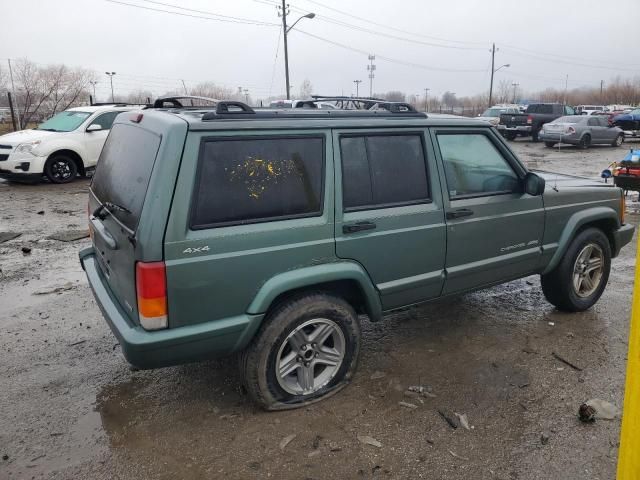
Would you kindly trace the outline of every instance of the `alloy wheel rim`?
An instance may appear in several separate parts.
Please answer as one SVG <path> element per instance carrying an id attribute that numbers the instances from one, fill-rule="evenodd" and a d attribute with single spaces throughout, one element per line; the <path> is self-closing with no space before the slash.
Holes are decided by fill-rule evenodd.
<path id="1" fill-rule="evenodd" d="M 591 296 L 598 288 L 601 282 L 604 270 L 604 254 L 602 249 L 598 244 L 590 243 L 583 248 L 578 255 L 574 264 L 573 281 L 573 288 L 578 297 L 585 298 Z"/>
<path id="2" fill-rule="evenodd" d="M 623 141 L 623 137 L 619 135 L 616 139 L 616 145 L 618 146 L 622 145 Z"/>
<path id="3" fill-rule="evenodd" d="M 69 178 L 71 175 L 71 169 L 67 161 L 60 160 L 55 162 L 52 166 L 52 173 L 55 178 L 58 178 L 63 180 Z"/>
<path id="4" fill-rule="evenodd" d="M 341 329 L 334 321 L 323 318 L 317 318 L 305 322 L 298 326 L 288 335 L 279 348 L 276 360 L 276 377 L 281 388 L 292 395 L 309 395 L 319 390 L 325 386 L 333 379 L 340 369 L 344 360 L 346 345 L 345 336 Z"/>

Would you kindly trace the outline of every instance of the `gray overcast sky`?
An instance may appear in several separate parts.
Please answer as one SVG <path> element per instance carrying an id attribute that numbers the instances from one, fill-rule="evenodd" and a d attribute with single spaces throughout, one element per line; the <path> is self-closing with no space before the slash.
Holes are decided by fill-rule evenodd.
<path id="1" fill-rule="evenodd" d="M 303 19 L 289 35 L 291 83 L 295 94 L 305 77 L 312 82 L 315 94 L 354 94 L 354 79 L 362 79 L 361 93 L 368 93 L 367 52 L 377 54 L 374 92 L 396 90 L 424 95 L 424 87 L 432 88 L 430 94 L 440 95 L 448 89 L 462 96 L 488 90 L 491 41 L 497 44 L 496 67 L 510 62 L 511 67 L 496 73 L 496 82 L 502 79 L 516 82 L 527 92 L 550 86 L 564 88 L 565 75 L 569 74 L 569 87 L 595 86 L 616 76 L 633 77 L 640 75 L 640 55 L 632 38 L 640 20 L 640 0 L 618 0 L 614 3 L 600 0 L 539 0 L 526 2 L 510 0 L 290 0 L 290 24 L 302 14 L 314 11 L 315 19 Z M 59 63 L 93 69 L 101 74 L 98 95 L 106 95 L 108 83 L 104 70 L 117 71 L 114 82 L 117 93 L 143 87 L 158 95 L 180 86 L 183 78 L 189 86 L 207 79 L 228 87 L 246 86 L 255 99 L 284 92 L 284 58 L 279 26 L 229 23 L 164 13 L 101 0 L 0 0 L 2 19 L 0 57 L 6 66 L 6 59 L 25 57 L 42 64 Z M 265 23 L 279 23 L 274 0 L 117 0 L 125 3 L 197 16 L 205 14 L 165 7 L 161 3 Z M 456 48 L 442 48 L 428 44 L 438 44 Z M 280 46 L 274 70 L 278 41 Z"/>

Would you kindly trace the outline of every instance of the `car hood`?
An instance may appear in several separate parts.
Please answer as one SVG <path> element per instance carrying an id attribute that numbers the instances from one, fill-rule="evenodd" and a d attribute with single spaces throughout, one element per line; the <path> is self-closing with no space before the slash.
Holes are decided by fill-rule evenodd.
<path id="1" fill-rule="evenodd" d="M 612 187 L 611 183 L 606 183 L 596 180 L 583 177 L 574 176 L 539 170 L 531 170 L 532 172 L 545 179 L 546 185 L 546 190 L 557 188 L 558 189 L 565 187 Z"/>
<path id="2" fill-rule="evenodd" d="M 59 135 L 61 132 L 52 132 L 41 130 L 28 129 L 10 133 L 0 136 L 0 144 L 15 146 L 19 144 L 39 140 L 43 140 L 53 135 Z"/>

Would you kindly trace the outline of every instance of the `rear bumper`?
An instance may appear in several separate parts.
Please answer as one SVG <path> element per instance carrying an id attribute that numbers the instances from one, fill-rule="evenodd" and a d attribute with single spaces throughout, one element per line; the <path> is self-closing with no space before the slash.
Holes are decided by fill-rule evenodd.
<path id="1" fill-rule="evenodd" d="M 502 124 L 498 124 L 497 129 L 502 132 L 507 132 L 526 133 L 530 133 L 532 129 L 531 125 L 509 126 Z"/>
<path id="2" fill-rule="evenodd" d="M 79 252 L 80 262 L 86 274 L 97 303 L 105 319 L 121 346 L 124 355 L 128 362 L 139 368 L 156 368 L 229 355 L 244 348 L 249 342 L 259 327 L 264 315 L 241 315 L 194 325 L 155 331 L 147 331 L 137 325 L 133 325 L 112 294 L 108 285 L 96 262 L 94 249 L 90 247 Z"/>
<path id="3" fill-rule="evenodd" d="M 538 138 L 543 141 L 550 141 L 568 144 L 578 145 L 580 141 L 580 138 L 574 135 L 561 135 L 557 133 L 549 133 L 543 131 L 539 133 Z"/>
<path id="4" fill-rule="evenodd" d="M 612 254 L 614 257 L 618 255 L 622 247 L 623 247 L 632 241 L 635 228 L 632 224 L 624 224 L 618 229 L 613 232 L 613 238 L 614 248 Z"/>

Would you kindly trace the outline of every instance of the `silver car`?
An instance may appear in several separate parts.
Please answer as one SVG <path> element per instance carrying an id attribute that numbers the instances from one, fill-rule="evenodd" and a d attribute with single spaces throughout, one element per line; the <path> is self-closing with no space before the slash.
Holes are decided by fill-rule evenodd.
<path id="1" fill-rule="evenodd" d="M 624 133 L 620 128 L 609 125 L 606 116 L 592 116 L 576 115 L 574 116 L 564 116 L 544 125 L 539 135 L 539 139 L 545 142 L 546 147 L 552 147 L 559 143 L 578 145 L 583 148 L 587 148 L 591 145 L 598 144 L 604 144 L 614 146 L 620 146 L 624 140 Z"/>

